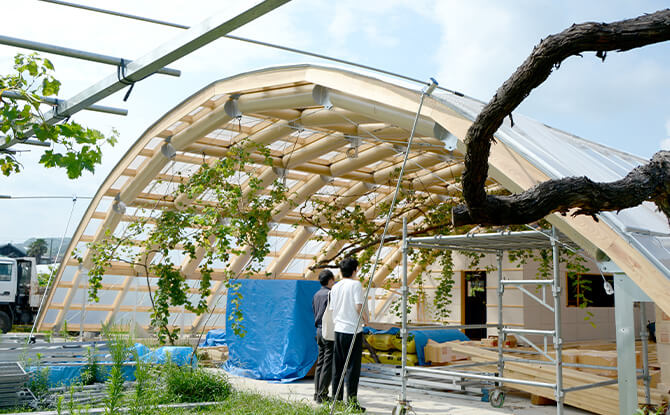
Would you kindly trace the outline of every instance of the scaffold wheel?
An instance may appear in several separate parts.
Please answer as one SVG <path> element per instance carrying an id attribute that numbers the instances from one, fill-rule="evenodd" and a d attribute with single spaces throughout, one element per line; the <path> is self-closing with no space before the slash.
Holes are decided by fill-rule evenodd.
<path id="1" fill-rule="evenodd" d="M 501 389 L 494 389 L 489 392 L 489 401 L 492 407 L 498 408 L 502 407 L 504 403 L 505 395 L 504 391 Z"/>

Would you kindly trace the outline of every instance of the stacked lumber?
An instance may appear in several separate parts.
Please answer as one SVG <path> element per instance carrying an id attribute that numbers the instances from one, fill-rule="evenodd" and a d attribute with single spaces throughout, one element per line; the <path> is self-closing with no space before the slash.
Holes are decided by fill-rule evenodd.
<path id="1" fill-rule="evenodd" d="M 656 339 L 657 357 L 660 368 L 660 381 L 658 385 L 659 389 L 666 393 L 670 392 L 670 317 L 658 307 L 656 307 L 656 320 L 655 324 L 656 330 Z"/>
<path id="2" fill-rule="evenodd" d="M 564 401 L 566 404 L 598 414 L 607 415 L 619 415 L 618 386 L 614 384 L 566 393 Z M 547 364 L 506 362 L 505 367 L 504 377 L 550 383 L 555 383 L 555 366 L 549 362 Z M 611 378 L 563 366 L 563 388 L 568 388 L 591 383 L 596 383 L 610 380 Z M 497 361 L 498 356 L 496 352 L 484 349 L 470 342 L 457 343 L 453 342 L 451 347 L 455 351 L 470 356 L 474 362 L 490 362 Z M 507 387 L 550 399 L 554 399 L 554 390 L 552 389 L 513 384 L 506 384 Z M 652 403 L 660 404 L 662 398 L 662 392 L 653 389 L 651 395 Z M 644 399 L 644 389 L 639 387 L 638 392 L 640 402 Z M 487 370 L 496 371 L 495 365 L 490 366 L 479 370 Z"/>

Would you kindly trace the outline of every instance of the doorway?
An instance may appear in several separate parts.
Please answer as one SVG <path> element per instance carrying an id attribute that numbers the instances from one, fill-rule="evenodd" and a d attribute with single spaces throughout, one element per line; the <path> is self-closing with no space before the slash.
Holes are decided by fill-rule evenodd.
<path id="1" fill-rule="evenodd" d="M 465 325 L 474 324 L 486 324 L 487 320 L 486 297 L 486 271 L 463 271 L 463 286 L 465 288 L 463 292 L 463 308 L 464 316 L 463 320 Z M 478 340 L 487 337 L 487 328 L 481 328 L 479 329 L 466 329 L 465 334 L 472 340 Z"/>

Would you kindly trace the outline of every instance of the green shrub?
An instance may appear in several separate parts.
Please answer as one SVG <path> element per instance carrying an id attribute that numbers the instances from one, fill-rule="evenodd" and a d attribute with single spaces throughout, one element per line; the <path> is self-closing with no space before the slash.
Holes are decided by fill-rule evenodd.
<path id="1" fill-rule="evenodd" d="M 164 376 L 165 397 L 172 402 L 196 402 L 223 401 L 231 394 L 231 386 L 224 374 L 220 373 L 214 373 L 200 369 L 194 369 L 186 367 L 181 368 L 173 364 L 169 363 L 165 365 Z"/>

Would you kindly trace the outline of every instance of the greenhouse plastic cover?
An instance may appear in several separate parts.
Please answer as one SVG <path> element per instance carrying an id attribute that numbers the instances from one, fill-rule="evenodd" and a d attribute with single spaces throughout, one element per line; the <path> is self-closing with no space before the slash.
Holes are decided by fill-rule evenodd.
<path id="1" fill-rule="evenodd" d="M 242 324 L 247 333 L 242 337 L 236 335 L 232 329 L 231 320 L 227 319 L 226 336 L 226 343 L 229 349 L 229 357 L 223 368 L 231 374 L 255 379 L 288 382 L 303 378 L 315 363 L 318 353 L 318 347 L 315 339 L 316 333 L 312 308 L 312 297 L 320 288 L 319 281 L 279 280 L 236 280 L 239 285 L 235 292 L 241 295 L 240 308 L 243 318 Z M 231 303 L 236 297 L 231 288 L 227 296 L 227 315 L 234 307 Z"/>
<path id="2" fill-rule="evenodd" d="M 454 329 L 433 329 L 429 330 L 408 330 L 408 335 L 414 337 L 416 348 L 416 352 L 419 365 L 426 365 L 424 353 L 424 349 L 429 339 L 439 343 L 451 341 L 466 341 L 470 340 L 465 334 L 458 330 Z M 373 329 L 368 327 L 364 327 L 364 334 L 391 334 L 396 335 L 400 332 L 399 328 L 395 327 L 383 331 Z"/>
<path id="3" fill-rule="evenodd" d="M 127 351 L 131 357 L 125 361 L 128 363 L 133 362 L 135 353 L 145 362 L 159 364 L 165 364 L 169 355 L 171 361 L 179 366 L 181 366 L 189 364 L 193 350 L 191 347 L 161 347 L 153 351 L 138 342 Z M 48 387 L 68 386 L 81 380 L 81 372 L 86 369 L 85 365 L 74 366 L 70 365 L 51 365 L 45 364 L 42 368 L 34 367 L 28 367 L 27 372 L 33 372 L 44 368 L 48 368 Z M 122 370 L 125 379 L 129 381 L 134 381 L 135 366 L 125 365 Z M 98 367 L 100 379 L 105 379 L 110 367 L 101 365 Z M 98 363 L 111 363 L 111 357 L 108 353 L 107 355 L 98 355 Z"/>

